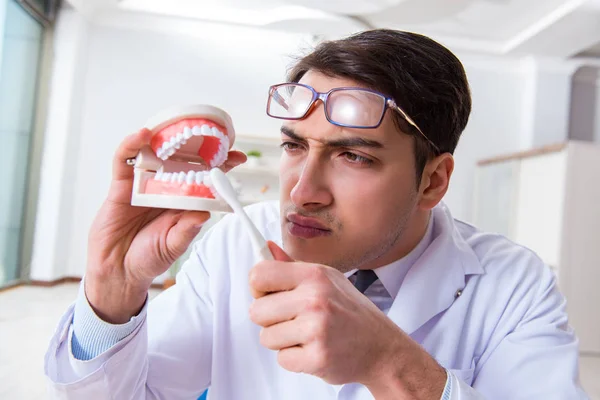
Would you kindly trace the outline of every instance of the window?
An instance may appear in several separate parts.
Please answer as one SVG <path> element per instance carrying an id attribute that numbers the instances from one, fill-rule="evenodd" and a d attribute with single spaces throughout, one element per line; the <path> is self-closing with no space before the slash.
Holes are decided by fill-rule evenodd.
<path id="1" fill-rule="evenodd" d="M 20 258 L 23 236 L 23 221 L 29 172 L 29 154 L 33 135 L 39 63 L 44 27 L 15 0 L 0 0 L 0 186 L 0 287 L 20 279 L 21 275 L 21 262 Z"/>

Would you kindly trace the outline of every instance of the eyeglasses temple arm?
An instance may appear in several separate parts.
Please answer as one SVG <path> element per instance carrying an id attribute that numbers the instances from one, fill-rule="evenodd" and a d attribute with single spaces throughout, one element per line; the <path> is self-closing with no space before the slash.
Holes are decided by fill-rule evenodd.
<path id="1" fill-rule="evenodd" d="M 439 148 L 427 137 L 413 120 L 396 104 L 394 100 L 389 99 L 387 102 L 388 106 L 390 107 L 401 115 L 408 123 L 414 127 L 429 144 L 433 146 L 433 147 L 436 151 L 440 152 Z"/>
<path id="2" fill-rule="evenodd" d="M 279 104 L 283 107 L 286 111 L 289 110 L 289 107 L 284 98 L 275 90 L 274 90 L 272 94 L 272 96 L 276 101 Z"/>

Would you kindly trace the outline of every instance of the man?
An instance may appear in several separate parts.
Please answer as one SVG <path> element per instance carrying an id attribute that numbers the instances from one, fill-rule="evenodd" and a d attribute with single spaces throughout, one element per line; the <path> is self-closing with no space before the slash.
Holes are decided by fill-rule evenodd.
<path id="1" fill-rule="evenodd" d="M 207 213 L 140 209 L 129 206 L 133 171 L 124 163 L 151 139 L 147 129 L 127 138 L 116 152 L 110 192 L 90 231 L 87 272 L 77 301 L 64 316 L 47 353 L 46 370 L 54 397 L 96 399 L 194 399 L 209 387 L 209 396 L 219 399 L 575 399 L 586 398 L 578 383 L 577 341 L 567 322 L 564 299 L 557 289 L 554 277 L 534 253 L 497 235 L 486 234 L 454 219 L 441 201 L 448 187 L 454 164 L 452 154 L 467 123 L 472 104 L 463 66 L 448 50 L 424 36 L 388 30 L 373 30 L 321 45 L 294 66 L 288 83 L 271 87 L 268 102 L 268 115 L 282 119 L 281 202 L 252 205 L 247 211 L 269 243 L 276 260 L 259 262 L 237 216 L 229 215 L 196 243 L 175 284 L 147 305 L 147 293 L 152 281 L 184 253 L 207 217 Z M 244 155 L 232 151 L 227 169 L 246 161 Z"/>

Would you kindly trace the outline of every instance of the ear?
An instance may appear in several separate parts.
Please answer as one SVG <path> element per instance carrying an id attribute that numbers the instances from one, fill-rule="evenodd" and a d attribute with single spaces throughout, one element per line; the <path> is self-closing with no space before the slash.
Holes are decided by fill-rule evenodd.
<path id="1" fill-rule="evenodd" d="M 419 190 L 420 196 L 419 207 L 426 210 L 434 208 L 442 199 L 445 195 L 448 189 L 450 180 L 454 167 L 454 161 L 453 156 L 449 153 L 445 153 L 427 162 L 424 169 Z"/>

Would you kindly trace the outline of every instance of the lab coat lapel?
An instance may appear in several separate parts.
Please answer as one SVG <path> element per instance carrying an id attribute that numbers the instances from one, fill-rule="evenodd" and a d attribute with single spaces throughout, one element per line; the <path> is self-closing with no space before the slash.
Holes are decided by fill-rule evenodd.
<path id="1" fill-rule="evenodd" d="M 474 274 L 482 274 L 483 270 L 478 259 L 472 249 L 464 240 L 455 226 L 454 221 L 447 208 L 443 204 L 433 209 L 433 232 L 434 240 L 408 272 L 388 313 L 388 317 L 392 320 L 409 335 L 414 332 L 433 317 L 448 308 L 454 302 L 458 292 L 463 290 L 466 281 L 464 276 Z"/>
<path id="2" fill-rule="evenodd" d="M 280 222 L 278 218 L 277 220 L 272 220 L 268 222 L 266 229 L 266 234 L 265 239 L 270 240 L 274 242 L 283 249 L 283 242 Z"/>

